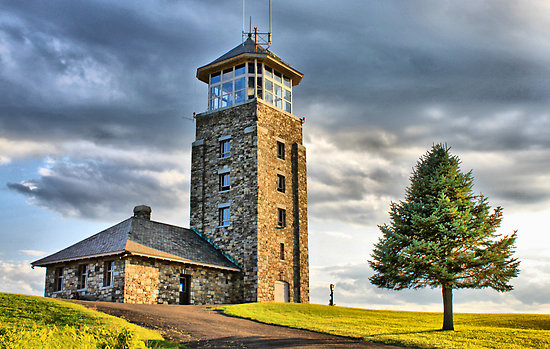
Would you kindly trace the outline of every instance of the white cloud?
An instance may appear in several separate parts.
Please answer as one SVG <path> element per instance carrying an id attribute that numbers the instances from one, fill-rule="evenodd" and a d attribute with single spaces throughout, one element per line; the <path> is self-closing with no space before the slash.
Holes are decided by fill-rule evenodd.
<path id="1" fill-rule="evenodd" d="M 34 295 L 43 295 L 44 287 L 45 269 L 41 268 L 32 269 L 30 265 L 30 261 L 12 262 L 14 263 L 7 262 L 0 260 L 0 292 L 4 292 Z"/>
<path id="2" fill-rule="evenodd" d="M 22 253 L 26 255 L 38 257 L 46 254 L 47 253 L 43 251 L 33 250 L 18 250 Z"/>

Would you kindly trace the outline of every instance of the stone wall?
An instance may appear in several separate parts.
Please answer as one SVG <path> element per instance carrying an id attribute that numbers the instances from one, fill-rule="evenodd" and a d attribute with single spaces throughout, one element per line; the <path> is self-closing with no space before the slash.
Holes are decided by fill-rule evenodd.
<path id="1" fill-rule="evenodd" d="M 290 300 L 294 302 L 309 302 L 309 263 L 308 258 L 306 164 L 305 148 L 302 144 L 302 122 L 299 118 L 262 103 L 258 103 L 257 111 L 258 125 L 258 184 L 259 188 L 258 207 L 258 275 L 258 301 L 273 301 L 275 281 L 286 281 L 289 285 Z M 286 227 L 277 226 L 279 208 L 286 211 Z M 285 177 L 286 188 L 284 193 L 277 190 L 277 174 Z M 285 150 L 284 160 L 277 157 L 277 142 L 283 143 Z M 284 260 L 280 255 L 280 244 L 284 244 Z"/>
<path id="2" fill-rule="evenodd" d="M 166 261 L 132 256 L 126 259 L 126 285 L 124 295 L 124 301 L 128 303 L 151 304 L 179 304 L 179 298 L 180 274 L 190 275 L 190 304 L 213 304 L 236 303 L 241 302 L 240 293 L 240 273 L 219 269 L 209 268 Z"/>
<path id="3" fill-rule="evenodd" d="M 299 118 L 256 100 L 251 100 L 243 104 L 200 114 L 196 119 L 196 140 L 193 144 L 191 186 L 191 226 L 196 228 L 205 236 L 212 240 L 214 244 L 239 263 L 243 270 L 243 300 L 247 302 L 260 301 L 274 301 L 274 281 L 286 281 L 290 286 L 290 300 L 296 302 L 309 302 L 309 271 L 307 235 L 306 169 L 305 150 L 302 144 L 302 124 Z M 227 227 L 219 227 L 218 206 L 230 202 L 231 225 Z M 219 192 L 219 172 L 229 170 L 231 179 L 231 190 Z M 227 137 L 231 138 L 231 157 L 219 158 L 219 141 Z M 277 227 L 278 208 L 286 209 L 286 227 Z M 284 175 L 286 182 L 285 193 L 277 192 L 277 174 Z M 277 159 L 277 140 L 285 143 L 285 160 Z M 285 245 L 285 259 L 280 258 L 280 243 Z"/>
<path id="4" fill-rule="evenodd" d="M 243 271 L 243 301 L 250 302 L 256 301 L 257 269 L 257 186 L 256 119 L 256 103 L 252 100 L 244 104 L 198 115 L 196 119 L 196 140 L 193 144 L 192 152 L 190 226 L 196 228 L 242 267 Z M 226 227 L 219 227 L 219 204 L 230 203 L 231 224 Z M 224 158 L 220 158 L 219 150 L 220 138 L 231 137 L 231 156 Z M 229 170 L 231 185 L 229 191 L 219 192 L 219 172 Z"/>
<path id="5" fill-rule="evenodd" d="M 75 298 L 79 297 L 94 300 L 117 302 L 124 302 L 124 271 L 125 263 L 119 257 L 114 258 L 110 258 L 105 258 L 91 259 L 48 266 L 46 271 L 45 296 L 55 298 Z M 111 259 L 114 263 L 113 284 L 103 288 L 104 274 L 104 262 Z M 78 289 L 78 267 L 83 264 L 88 264 L 88 275 L 87 288 L 83 289 Z M 63 267 L 63 278 L 62 289 L 59 291 L 54 291 L 55 285 L 55 271 L 57 267 Z"/>

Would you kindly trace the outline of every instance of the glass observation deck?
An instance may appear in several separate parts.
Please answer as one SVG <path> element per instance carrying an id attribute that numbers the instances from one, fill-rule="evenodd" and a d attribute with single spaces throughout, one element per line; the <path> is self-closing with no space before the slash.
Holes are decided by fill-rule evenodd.
<path id="1" fill-rule="evenodd" d="M 208 110 L 214 110 L 243 102 L 248 99 L 259 98 L 272 105 L 289 113 L 292 113 L 292 79 L 286 76 L 269 66 L 263 63 L 246 62 L 241 64 L 212 73 L 209 76 Z"/>

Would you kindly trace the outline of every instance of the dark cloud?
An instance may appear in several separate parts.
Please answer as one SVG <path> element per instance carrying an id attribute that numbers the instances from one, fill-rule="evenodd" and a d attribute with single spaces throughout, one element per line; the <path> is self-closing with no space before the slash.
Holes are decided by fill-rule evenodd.
<path id="1" fill-rule="evenodd" d="M 34 204 L 71 217 L 108 220 L 117 219 L 122 214 L 127 214 L 129 207 L 144 203 L 158 210 L 179 208 L 183 211 L 187 206 L 188 179 L 181 175 L 178 168 L 172 164 L 159 161 L 151 163 L 145 159 L 106 159 L 102 160 L 92 159 L 65 159 L 50 160 L 51 164 L 43 172 L 40 178 L 19 183 L 8 183 L 7 187 L 12 190 L 28 196 Z"/>

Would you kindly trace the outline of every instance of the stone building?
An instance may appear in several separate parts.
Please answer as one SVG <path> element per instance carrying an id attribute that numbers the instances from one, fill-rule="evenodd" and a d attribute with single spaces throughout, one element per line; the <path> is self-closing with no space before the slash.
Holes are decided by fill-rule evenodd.
<path id="1" fill-rule="evenodd" d="M 197 69 L 197 78 L 208 84 L 208 110 L 196 116 L 196 138 L 192 147 L 190 229 L 180 228 L 150 220 L 150 207 L 137 206 L 133 217 L 55 254 L 33 262 L 33 266 L 47 266 L 45 295 L 53 297 L 86 297 L 117 302 L 201 304 L 248 302 L 309 302 L 309 266 L 308 255 L 306 166 L 305 149 L 302 143 L 302 120 L 293 114 L 292 88 L 299 84 L 303 75 L 270 51 L 257 44 L 250 38 L 209 64 Z"/>

